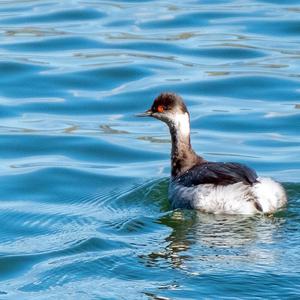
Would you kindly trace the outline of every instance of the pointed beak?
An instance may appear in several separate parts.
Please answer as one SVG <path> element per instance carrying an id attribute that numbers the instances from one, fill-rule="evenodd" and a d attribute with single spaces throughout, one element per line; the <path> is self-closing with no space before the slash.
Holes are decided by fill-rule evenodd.
<path id="1" fill-rule="evenodd" d="M 145 111 L 145 112 L 134 115 L 137 117 L 151 117 L 152 116 L 152 112 L 150 108 L 149 110 Z"/>

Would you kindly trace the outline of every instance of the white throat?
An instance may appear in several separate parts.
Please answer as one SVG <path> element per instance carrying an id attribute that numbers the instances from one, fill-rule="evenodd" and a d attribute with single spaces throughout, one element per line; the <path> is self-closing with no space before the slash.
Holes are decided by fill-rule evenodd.
<path id="1" fill-rule="evenodd" d="M 183 113 L 185 114 L 177 114 L 175 117 L 175 121 L 174 119 L 175 124 L 175 128 L 176 128 L 179 135 L 180 136 L 184 137 L 188 137 L 190 134 L 190 122 L 188 113 Z"/>

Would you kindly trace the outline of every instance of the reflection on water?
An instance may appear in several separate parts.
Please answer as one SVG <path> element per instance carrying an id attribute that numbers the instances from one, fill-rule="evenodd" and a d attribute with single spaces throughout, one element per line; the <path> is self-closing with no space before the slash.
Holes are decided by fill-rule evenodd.
<path id="1" fill-rule="evenodd" d="M 172 228 L 171 234 L 165 239 L 166 243 L 166 247 L 158 252 L 154 252 L 142 257 L 146 260 L 147 266 L 154 266 L 169 265 L 174 268 L 179 268 L 189 272 L 195 272 L 195 262 L 197 262 L 197 270 L 200 264 L 204 272 L 214 264 L 214 269 L 223 269 L 224 265 L 228 268 L 229 266 L 233 267 L 237 262 L 256 263 L 270 264 L 275 263 L 275 257 L 276 253 L 267 252 L 258 244 L 270 244 L 274 243 L 273 234 L 283 226 L 285 222 L 285 218 L 267 217 L 232 216 L 205 214 L 199 212 L 187 211 L 174 211 L 159 219 L 160 223 Z M 166 263 L 160 261 L 165 259 Z"/>

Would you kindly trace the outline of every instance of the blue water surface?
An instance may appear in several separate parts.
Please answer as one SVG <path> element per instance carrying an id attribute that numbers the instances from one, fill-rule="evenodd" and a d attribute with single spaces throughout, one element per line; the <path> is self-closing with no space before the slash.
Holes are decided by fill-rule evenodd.
<path id="1" fill-rule="evenodd" d="M 296 299 L 300 296 L 300 1 L 258 0 L 119 1 L 77 0 L 68 1 L 40 0 L 0 0 L 0 7 L 0 228 L 0 299 L 279 299 Z M 134 114 L 147 109 L 161 91 L 175 91 L 183 96 L 191 112 L 192 142 L 195 150 L 209 160 L 242 162 L 254 167 L 260 175 L 273 177 L 283 183 L 288 193 L 289 203 L 286 209 L 272 216 L 217 216 L 188 211 L 171 211 L 167 198 L 170 140 L 167 128 L 158 121 L 134 118 Z"/>

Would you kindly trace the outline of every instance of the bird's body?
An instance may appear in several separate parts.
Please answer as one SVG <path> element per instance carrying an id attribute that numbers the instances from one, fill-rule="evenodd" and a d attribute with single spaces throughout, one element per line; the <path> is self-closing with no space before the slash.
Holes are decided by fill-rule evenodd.
<path id="1" fill-rule="evenodd" d="M 194 152 L 191 146 L 190 139 L 190 125 L 189 114 L 183 100 L 178 95 L 171 93 L 164 93 L 156 98 L 150 110 L 143 114 L 146 116 L 152 116 L 166 123 L 169 127 L 172 140 L 171 167 L 171 178 L 169 188 L 169 199 L 173 208 L 184 208 L 195 209 L 210 213 L 243 214 L 268 213 L 272 213 L 286 204 L 287 200 L 285 192 L 282 186 L 271 178 L 262 178 L 258 177 L 255 171 L 245 165 L 237 163 L 230 163 L 208 162 Z"/>
<path id="2" fill-rule="evenodd" d="M 273 213 L 286 203 L 285 193 L 281 185 L 270 178 L 258 178 L 258 182 L 252 185 L 246 184 L 242 182 L 238 182 L 226 185 L 203 184 L 187 187 L 181 184 L 180 181 L 172 180 L 169 186 L 169 198 L 173 209 L 174 208 L 183 208 L 196 209 L 205 212 L 219 214 L 223 213 L 228 214 L 245 214 L 268 213 Z"/>

